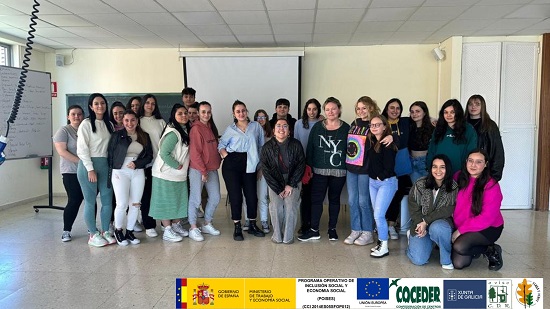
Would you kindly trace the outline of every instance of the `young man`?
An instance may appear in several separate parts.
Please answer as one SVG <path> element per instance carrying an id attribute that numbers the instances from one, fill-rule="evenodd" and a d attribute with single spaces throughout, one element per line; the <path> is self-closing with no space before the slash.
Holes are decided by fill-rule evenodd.
<path id="1" fill-rule="evenodd" d="M 195 104 L 195 98 L 196 92 L 193 88 L 187 87 L 185 87 L 182 91 L 182 101 L 185 106 L 185 107 L 189 109 L 189 105 L 190 107 L 194 102 Z"/>
<path id="2" fill-rule="evenodd" d="M 191 126 L 198 118 L 198 114 L 199 104 L 196 102 L 193 103 L 187 107 L 188 109 L 188 115 Z"/>
<path id="3" fill-rule="evenodd" d="M 289 112 L 290 103 L 288 99 L 284 98 L 281 98 L 276 101 L 276 107 L 275 109 L 276 113 L 274 113 L 270 121 L 271 126 L 273 129 L 277 121 L 277 119 L 286 119 L 290 128 L 290 135 L 293 136 L 294 132 L 294 126 L 297 120 L 290 115 Z"/>

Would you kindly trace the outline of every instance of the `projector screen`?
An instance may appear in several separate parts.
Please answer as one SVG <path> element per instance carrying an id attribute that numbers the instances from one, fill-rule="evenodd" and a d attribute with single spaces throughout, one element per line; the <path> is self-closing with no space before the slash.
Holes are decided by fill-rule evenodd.
<path id="1" fill-rule="evenodd" d="M 196 102 L 207 101 L 212 104 L 213 117 L 220 134 L 233 122 L 232 111 L 232 104 L 237 99 L 245 103 L 249 112 L 249 116 L 252 121 L 254 114 L 258 109 L 264 109 L 271 118 L 275 110 L 275 101 L 280 98 L 286 98 L 291 102 L 290 113 L 296 119 L 300 118 L 300 56 L 238 56 L 239 52 L 229 56 L 219 56 L 214 53 L 207 56 L 190 56 L 182 53 L 184 61 L 184 82 L 186 87 L 190 87 L 196 90 Z"/>

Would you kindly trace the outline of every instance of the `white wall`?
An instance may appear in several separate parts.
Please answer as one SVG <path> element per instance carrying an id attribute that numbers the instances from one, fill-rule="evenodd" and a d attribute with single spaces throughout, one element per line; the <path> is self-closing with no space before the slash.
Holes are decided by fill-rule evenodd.
<path id="1" fill-rule="evenodd" d="M 48 193 L 48 183 L 47 170 L 40 170 L 40 158 L 32 158 L 34 159 L 8 160 L 0 167 L 0 207 L 35 198 L 42 197 Z M 32 53 L 29 69 L 40 71 L 45 71 L 45 54 L 35 49 Z M 1 119 L 0 127 L 1 129 L 0 134 L 5 135 L 5 121 L 8 119 Z M 19 52 L 16 48 L 14 51 Z"/>
<path id="2" fill-rule="evenodd" d="M 350 122 L 354 117 L 354 105 L 359 96 L 370 95 L 382 109 L 386 101 L 393 97 L 401 97 L 406 109 L 414 100 L 425 100 L 431 109 L 435 110 L 437 94 L 437 63 L 429 52 L 437 45 L 393 45 L 389 46 L 348 47 L 326 47 L 306 48 L 303 66 L 302 85 L 302 102 L 314 96 L 322 102 L 329 96 L 337 97 L 343 103 L 343 119 Z M 58 98 L 52 98 L 53 132 L 66 123 L 66 94 L 99 92 L 116 93 L 180 92 L 183 86 L 183 76 L 182 63 L 177 49 L 126 49 L 124 50 L 74 50 L 74 63 L 61 67 L 55 67 L 55 53 L 47 53 L 43 59 L 43 68 L 38 69 L 52 72 L 52 81 L 58 82 Z M 23 166 L 10 167 L 5 164 L 0 172 L 12 171 L 10 176 L 22 174 L 20 168 L 31 178 L 42 172 L 37 167 Z M 54 194 L 64 194 L 64 189 L 58 171 L 58 155 L 54 157 Z M 22 190 L 19 200 L 33 196 L 47 193 L 47 184 L 44 177 L 40 182 L 40 190 Z M 19 190 L 27 186 L 20 185 L 12 186 L 5 186 L 5 193 Z M 57 51 L 66 55 L 66 63 L 72 62 L 71 51 Z M 221 107 L 228 109 L 234 98 L 229 98 Z M 273 106 L 267 106 L 266 111 L 273 112 Z M 226 191 L 222 180 L 222 192 Z M 29 183 L 28 179 L 21 183 Z M 6 204 L 3 199 L 0 204 Z"/>

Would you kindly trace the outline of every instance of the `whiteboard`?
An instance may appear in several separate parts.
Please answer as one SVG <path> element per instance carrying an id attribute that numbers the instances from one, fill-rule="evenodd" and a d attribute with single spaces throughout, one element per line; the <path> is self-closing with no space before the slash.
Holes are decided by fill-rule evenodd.
<path id="1" fill-rule="evenodd" d="M 52 142 L 51 89 L 50 87 L 51 79 L 50 73 L 34 71 L 29 71 L 28 73 L 19 111 L 14 123 L 10 123 L 10 130 L 8 134 L 8 143 L 4 151 L 7 159 L 18 159 L 36 157 L 52 156 L 53 150 Z M 6 122 L 10 116 L 19 80 L 21 69 L 10 67 L 0 66 L 0 133 L 6 137 L 7 124 Z"/>

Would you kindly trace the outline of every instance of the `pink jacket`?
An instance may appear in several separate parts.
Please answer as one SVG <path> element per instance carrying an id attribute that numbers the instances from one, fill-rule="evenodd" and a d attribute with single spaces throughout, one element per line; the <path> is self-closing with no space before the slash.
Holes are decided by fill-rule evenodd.
<path id="1" fill-rule="evenodd" d="M 190 152 L 190 167 L 201 172 L 202 175 L 206 175 L 208 171 L 213 171 L 219 169 L 221 162 L 221 157 L 217 149 L 218 145 L 217 137 L 215 137 L 210 127 L 197 120 L 194 123 L 190 132 L 190 140 L 189 144 Z"/>
<path id="2" fill-rule="evenodd" d="M 453 216 L 454 222 L 461 235 L 468 232 L 478 232 L 489 227 L 498 227 L 504 224 L 504 220 L 500 210 L 503 197 L 499 184 L 491 178 L 487 184 L 486 184 L 483 196 L 483 201 L 481 213 L 476 216 L 473 215 L 471 210 L 472 204 L 472 193 L 475 181 L 476 178 L 471 178 L 467 187 L 459 190 L 456 205 Z"/>

